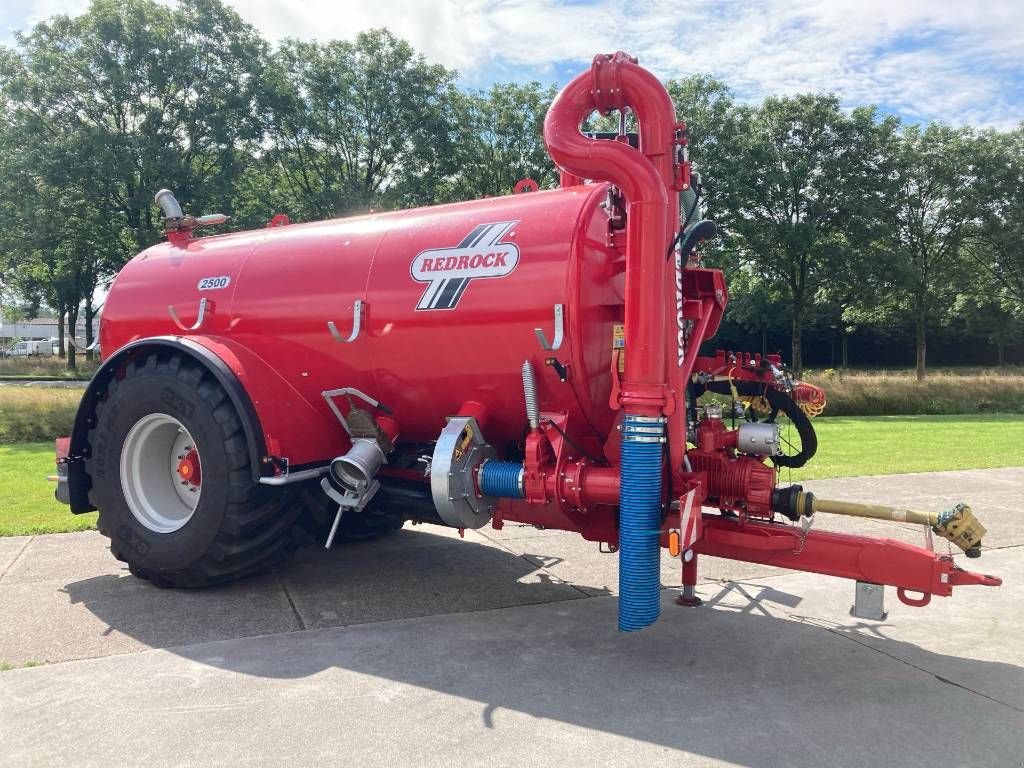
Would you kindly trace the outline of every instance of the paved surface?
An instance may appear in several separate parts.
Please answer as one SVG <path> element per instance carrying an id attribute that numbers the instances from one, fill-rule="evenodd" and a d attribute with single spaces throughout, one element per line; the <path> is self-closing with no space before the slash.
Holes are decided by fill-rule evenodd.
<path id="1" fill-rule="evenodd" d="M 701 609 L 679 609 L 666 589 L 662 620 L 651 630 L 625 636 L 615 631 L 616 558 L 571 534 L 516 527 L 467 533 L 464 542 L 452 531 L 425 526 L 406 529 L 384 541 L 351 546 L 328 553 L 311 547 L 278 572 L 227 587 L 196 592 L 163 591 L 128 576 L 95 533 L 0 539 L 0 663 L 44 665 L 0 672 L 0 765 L 278 765 L 282 764 L 501 765 L 926 765 L 1019 766 L 1024 760 L 1024 519 L 1017 511 L 1024 485 L 1024 468 L 820 481 L 806 484 L 822 496 L 936 507 L 964 497 L 990 529 L 985 556 L 966 565 L 1004 577 L 1001 589 L 967 587 L 922 609 L 907 608 L 888 593 L 885 623 L 851 618 L 852 585 L 836 579 L 702 557 Z M 833 520 L 828 527 L 921 541 L 920 527 Z M 663 583 L 678 584 L 678 563 L 665 558 Z"/>

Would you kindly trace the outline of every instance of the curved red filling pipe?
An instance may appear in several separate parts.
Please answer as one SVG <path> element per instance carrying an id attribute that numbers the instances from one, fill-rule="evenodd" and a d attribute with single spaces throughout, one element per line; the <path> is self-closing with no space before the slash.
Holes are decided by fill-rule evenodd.
<path id="1" fill-rule="evenodd" d="M 678 218 L 674 176 L 674 143 L 675 109 L 662 83 L 623 52 L 596 56 L 590 71 L 577 76 L 562 91 L 550 107 L 544 125 L 544 136 L 549 154 L 564 175 L 613 183 L 623 193 L 627 206 L 625 328 L 626 341 L 625 376 L 619 400 L 631 414 L 659 415 L 666 402 L 665 270 L 667 247 Z M 640 132 L 640 152 L 621 142 L 586 138 L 580 131 L 581 123 L 593 112 L 628 108 L 636 114 Z"/>

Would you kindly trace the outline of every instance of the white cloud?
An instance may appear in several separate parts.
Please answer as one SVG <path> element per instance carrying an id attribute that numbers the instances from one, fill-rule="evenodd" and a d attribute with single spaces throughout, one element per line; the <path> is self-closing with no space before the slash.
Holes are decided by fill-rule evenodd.
<path id="1" fill-rule="evenodd" d="M 881 103 L 910 118 L 1009 126 L 1024 118 L 1024 18 L 1017 0 L 996 0 L 975 4 L 936 0 L 692 0 L 594 0 L 588 4 L 564 0 L 382 0 L 339 3 L 335 0 L 226 0 L 273 41 L 287 36 L 308 39 L 352 38 L 362 29 L 385 26 L 408 40 L 430 59 L 460 70 L 470 83 L 485 83 L 489 78 L 566 80 L 564 61 L 583 68 L 594 53 L 624 48 L 664 77 L 700 71 L 712 72 L 730 83 L 744 98 L 757 99 L 774 92 L 837 91 L 849 104 Z M 61 10 L 79 11 L 85 0 L 39 0 L 18 6 L 24 17 L 36 18 Z"/>

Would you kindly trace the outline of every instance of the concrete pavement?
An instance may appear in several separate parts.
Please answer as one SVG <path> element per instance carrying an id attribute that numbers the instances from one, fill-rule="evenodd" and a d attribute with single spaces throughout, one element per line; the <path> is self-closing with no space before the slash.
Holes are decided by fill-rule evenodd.
<path id="1" fill-rule="evenodd" d="M 702 557 L 701 609 L 679 609 L 666 591 L 662 619 L 652 630 L 625 636 L 615 630 L 616 559 L 572 534 L 515 527 L 458 533 L 425 526 L 405 529 L 387 540 L 327 552 L 311 547 L 278 572 L 219 589 L 192 592 L 162 591 L 128 576 L 95 533 L 0 539 L 0 663 L 48 662 L 44 666 L 0 672 L 0 765 L 272 765 L 283 764 L 505 765 L 542 762 L 558 765 L 936 765 L 1017 765 L 1024 762 L 1024 522 L 1016 510 L 1024 484 L 1024 468 L 807 482 L 821 496 L 938 507 L 964 497 L 990 529 L 983 557 L 966 565 L 1005 578 L 1001 589 L 967 587 L 920 610 L 901 605 L 889 590 L 886 622 L 860 621 L 849 616 L 853 587 L 842 580 Z M 920 527 L 834 519 L 827 527 L 921 541 Z M 678 561 L 664 559 L 663 584 L 678 584 Z"/>

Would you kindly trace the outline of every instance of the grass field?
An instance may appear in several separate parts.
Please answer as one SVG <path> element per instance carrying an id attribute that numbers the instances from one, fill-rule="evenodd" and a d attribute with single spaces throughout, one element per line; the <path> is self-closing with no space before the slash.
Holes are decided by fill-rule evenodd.
<path id="1" fill-rule="evenodd" d="M 913 370 L 875 371 L 809 371 L 804 379 L 825 390 L 827 398 L 825 416 L 907 415 L 1024 413 L 1024 371 L 1019 366 L 1002 369 L 961 368 L 931 370 L 923 383 L 915 380 Z"/>
<path id="2" fill-rule="evenodd" d="M 13 377 L 32 377 L 44 380 L 50 379 L 89 378 L 99 364 L 94 361 L 89 361 L 82 356 L 77 357 L 77 370 L 69 371 L 63 358 L 56 356 L 34 356 L 32 357 L 16 357 L 0 358 L 0 380 Z"/>
<path id="3" fill-rule="evenodd" d="M 803 470 L 782 470 L 780 481 L 784 482 L 830 477 L 1024 465 L 1024 415 L 971 415 L 965 416 L 924 416 L 821 418 L 814 421 L 819 439 L 819 452 Z M 0 536 L 81 530 L 95 526 L 95 514 L 75 516 L 53 499 L 54 486 L 43 478 L 53 472 L 53 445 L 49 443 L 32 443 L 13 446 L 0 446 Z"/>
<path id="4" fill-rule="evenodd" d="M 72 515 L 66 506 L 59 504 L 54 498 L 55 485 L 45 480 L 46 476 L 55 472 L 54 459 L 54 447 L 52 443 L 31 443 L 14 446 L 0 446 L 0 536 L 72 531 L 89 529 L 95 527 L 96 514 Z"/>
<path id="5" fill-rule="evenodd" d="M 825 389 L 828 400 L 825 416 L 851 416 L 977 414 L 989 415 L 995 413 L 1024 414 L 1024 371 L 1020 367 L 1003 369 L 948 369 L 932 371 L 924 383 L 915 382 L 912 371 L 888 371 L 810 372 L 807 379 Z M 49 440 L 69 433 L 82 389 L 12 386 L 0 386 L 0 445 Z M 0 371 L 11 361 L 0 360 Z M 39 365 L 50 364 L 44 359 Z"/>
<path id="6" fill-rule="evenodd" d="M 792 471 L 792 481 L 845 476 L 887 474 L 1024 465 L 1024 415 L 982 415 L 894 416 L 868 417 L 823 417 L 814 420 L 819 444 L 817 455 L 803 468 Z M 790 480 L 790 470 L 782 470 L 781 481 Z"/>
<path id="7" fill-rule="evenodd" d="M 78 388 L 3 386 L 0 390 L 0 444 L 9 444 L 48 440 L 69 434 L 83 390 Z"/>

